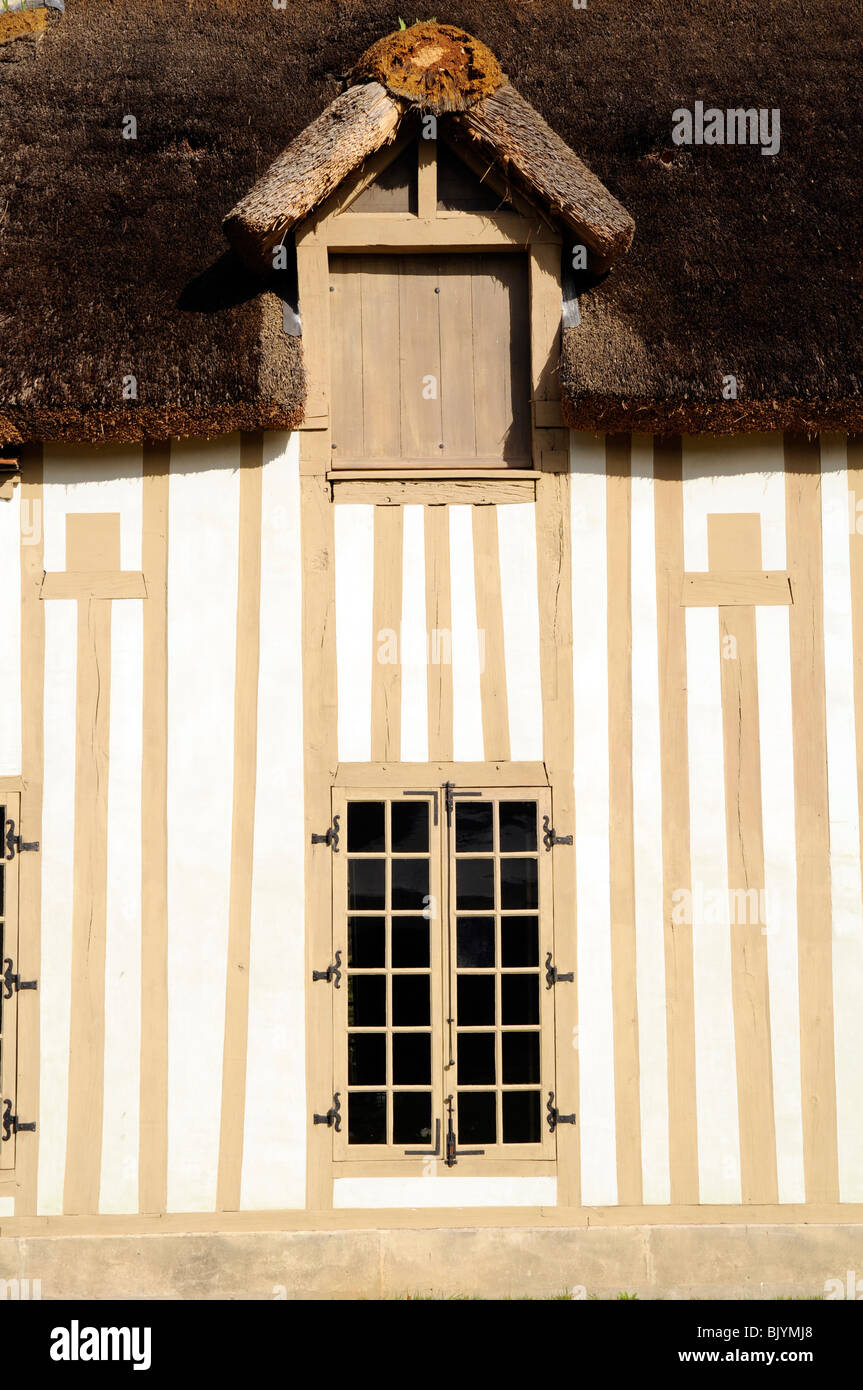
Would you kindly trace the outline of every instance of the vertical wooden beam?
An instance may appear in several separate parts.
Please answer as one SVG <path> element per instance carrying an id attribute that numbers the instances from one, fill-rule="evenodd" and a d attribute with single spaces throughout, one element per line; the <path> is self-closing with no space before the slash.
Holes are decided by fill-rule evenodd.
<path id="1" fill-rule="evenodd" d="M 616 1142 L 618 1202 L 626 1207 L 642 1204 L 640 1081 L 636 965 L 634 826 L 632 765 L 633 744 L 632 721 L 631 502 L 630 436 L 609 436 L 606 441 L 607 483 L 607 588 L 610 824 L 610 887 Z"/>
<path id="2" fill-rule="evenodd" d="M 401 636 L 403 511 L 402 507 L 376 506 L 374 511 L 373 663 L 372 667 L 371 760 L 377 762 L 396 761 L 400 759 L 401 739 Z"/>
<path id="3" fill-rule="evenodd" d="M 669 1096 L 669 1153 L 671 1204 L 696 1205 L 699 1199 L 696 1099 L 693 954 L 692 922 L 674 923 L 673 914 L 674 893 L 683 890 L 691 892 L 686 649 L 685 609 L 679 603 L 684 568 L 682 454 L 680 438 L 656 439 L 654 450 L 657 610 L 659 658 L 663 902 L 665 944 Z"/>
<path id="4" fill-rule="evenodd" d="M 260 652 L 261 554 L 263 442 L 262 433 L 241 435 L 237 634 L 234 727 L 234 754 L 230 897 L 217 1207 L 220 1211 L 238 1211 L 240 1206 L 246 1085 L 254 832 L 257 766 L 257 725 Z"/>
<path id="5" fill-rule="evenodd" d="M 743 1203 L 773 1204 L 778 1201 L 776 1139 L 774 1114 L 767 947 L 760 910 L 765 888 L 761 782 L 761 764 L 755 610 L 752 606 L 725 606 L 719 603 L 720 668 L 723 728 L 728 872 L 731 910 L 731 960 L 740 1143 L 741 1189 Z M 761 516 L 757 514 L 708 515 L 709 569 L 724 572 L 761 570 Z M 759 907 L 752 920 L 749 895 L 753 890 Z"/>
<path id="6" fill-rule="evenodd" d="M 329 263 L 327 246 L 311 240 L 311 233 L 300 233 L 297 238 L 297 263 L 299 302 L 303 326 L 303 350 L 307 392 L 305 411 L 306 419 L 320 421 L 329 419 L 330 403 L 330 318 Z M 328 431 L 325 451 L 313 451 L 301 459 L 301 471 L 311 467 L 325 472 L 330 463 L 330 440 Z"/>
<path id="7" fill-rule="evenodd" d="M 110 702 L 111 604 L 103 599 L 79 599 L 77 669 L 73 922 L 68 1121 L 63 1213 L 80 1215 L 98 1211 L 101 1159 L 104 1079 L 108 787 Z"/>
<path id="8" fill-rule="evenodd" d="M 142 565 L 148 592 L 143 609 L 142 847 L 142 971 L 139 1208 L 143 1214 L 165 1212 L 167 1189 L 168 1039 L 167 961 L 168 949 L 167 890 L 167 612 L 170 444 L 165 441 L 144 445 L 143 478 Z"/>
<path id="9" fill-rule="evenodd" d="M 807 1202 L 838 1202 L 838 1157 L 835 1077 L 832 966 L 832 920 L 827 763 L 821 510 L 820 505 L 821 472 L 819 443 L 786 434 L 785 445 L 788 559 L 794 602 L 789 611 L 797 864 L 798 942 L 804 1170 Z"/>
<path id="10" fill-rule="evenodd" d="M 497 510 L 496 506 L 474 506 L 472 510 L 477 624 L 480 635 L 481 668 L 480 676 L 485 761 L 508 761 L 510 757 L 509 719 L 507 694 Z M 512 660 L 519 661 L 518 652 L 512 654 Z"/>
<path id="11" fill-rule="evenodd" d="M 437 215 L 438 192 L 437 169 L 437 139 L 424 139 L 421 133 L 418 143 L 418 194 L 417 211 L 419 219 L 434 219 Z"/>
<path id="12" fill-rule="evenodd" d="M 537 479 L 536 518 L 544 759 L 551 788 L 553 825 L 563 834 L 575 834 L 574 760 L 574 725 L 570 479 L 569 472 L 547 473 Z M 554 990 L 557 1102 L 562 1109 L 576 1109 L 579 1090 L 578 1017 L 577 982 L 561 984 Z M 576 869 L 575 847 L 560 847 L 553 850 L 552 875 L 556 965 L 562 973 L 577 970 Z M 580 1138 L 578 1124 L 557 1128 L 557 1200 L 561 1207 L 578 1207 L 581 1201 Z"/>
<path id="13" fill-rule="evenodd" d="M 333 1040 L 332 989 L 311 989 L 311 971 L 332 958 L 332 852 L 327 846 L 311 846 L 311 833 L 321 833 L 330 823 L 332 812 L 331 790 L 337 767 L 337 704 L 333 508 L 323 470 L 323 450 L 329 448 L 325 433 L 301 434 L 301 504 L 303 608 L 303 662 L 306 932 L 307 1028 L 307 1207 L 318 1210 L 332 1207 L 332 1130 L 313 1124 L 313 1111 L 324 1111 L 331 1105 L 333 1078 Z"/>
<path id="14" fill-rule="evenodd" d="M 43 463 L 41 445 L 25 445 L 20 454 L 21 540 L 20 550 L 22 615 L 21 626 L 22 769 L 24 781 L 21 797 L 20 828 L 26 839 L 42 840 L 42 831 L 45 629 L 44 608 L 39 595 L 44 569 Z M 20 973 L 31 980 L 41 977 L 41 854 L 23 855 L 19 865 L 19 951 Z M 26 1001 L 18 1010 L 18 1112 L 26 1120 L 39 1118 L 40 994 L 36 991 L 21 997 Z M 16 1215 L 36 1215 L 39 1131 L 24 1136 L 26 1143 L 19 1142 L 16 1155 L 16 1176 L 19 1186 L 16 1204 Z"/>
<path id="15" fill-rule="evenodd" d="M 451 656 L 451 594 L 449 552 L 449 507 L 432 505 L 424 507 L 426 570 L 427 633 L 429 646 L 428 675 L 429 761 L 434 762 L 451 762 L 453 758 L 453 682 Z"/>

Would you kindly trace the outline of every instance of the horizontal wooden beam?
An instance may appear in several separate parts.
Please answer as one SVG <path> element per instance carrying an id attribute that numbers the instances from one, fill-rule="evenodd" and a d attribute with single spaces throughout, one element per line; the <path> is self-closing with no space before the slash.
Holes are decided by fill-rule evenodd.
<path id="1" fill-rule="evenodd" d="M 787 572 L 716 571 L 684 573 L 681 604 L 686 607 L 779 606 L 791 606 L 793 602 L 790 578 Z"/>
<path id="2" fill-rule="evenodd" d="M 560 238 L 540 221 L 533 222 L 513 213 L 460 214 L 452 217 L 419 218 L 410 214 L 354 213 L 348 217 L 335 218 L 307 233 L 303 241 L 326 245 L 330 248 L 361 253 L 391 250 L 426 252 L 436 249 L 473 251 L 503 249 L 517 250 L 533 244 L 560 245 Z"/>
<path id="3" fill-rule="evenodd" d="M 110 600 L 119 599 L 143 599 L 148 596 L 143 572 L 118 572 L 102 571 L 80 572 L 72 571 L 45 573 L 40 590 L 40 599 L 72 599 L 93 598 Z"/>
<path id="4" fill-rule="evenodd" d="M 334 781 L 341 787 L 392 787 L 406 789 L 433 789 L 449 781 L 460 787 L 502 787 L 545 786 L 549 782 L 544 762 L 457 763 L 453 762 L 433 763 L 339 763 Z"/>
<path id="5" fill-rule="evenodd" d="M 388 468 L 364 467 L 331 469 L 327 474 L 328 481 L 378 481 L 389 482 L 393 481 L 393 466 Z M 541 476 L 537 470 L 526 468 L 497 467 L 472 469 L 471 476 L 472 481 L 483 480 L 502 481 L 506 480 L 535 479 Z M 417 481 L 444 480 L 462 480 L 461 469 L 450 467 L 440 468 L 417 468 Z M 413 479 L 402 479 L 407 482 Z"/>
<path id="6" fill-rule="evenodd" d="M 536 485 L 533 479 L 507 479 L 482 481 L 453 479 L 430 480 L 418 479 L 383 481 L 370 480 L 348 481 L 339 479 L 332 482 L 333 501 L 337 503 L 361 503 L 379 505 L 403 505 L 410 504 L 433 505 L 459 504 L 476 505 L 497 505 L 511 503 L 527 503 L 535 501 Z"/>

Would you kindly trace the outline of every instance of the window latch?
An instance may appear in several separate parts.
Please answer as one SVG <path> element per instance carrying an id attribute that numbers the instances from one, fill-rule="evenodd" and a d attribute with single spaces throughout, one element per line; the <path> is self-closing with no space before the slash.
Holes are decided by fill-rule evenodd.
<path id="1" fill-rule="evenodd" d="M 11 819 L 6 821 L 6 835 L 5 840 L 7 852 L 6 861 L 12 861 L 17 853 L 38 851 L 40 847 L 39 842 L 23 842 L 21 835 L 15 833 L 15 821 Z"/>
<path id="2" fill-rule="evenodd" d="M 340 988 L 342 951 L 338 949 L 335 953 L 335 961 L 322 971 L 317 970 L 313 970 L 312 975 L 313 982 L 324 981 L 328 983 L 333 983 L 336 989 Z"/>
<path id="3" fill-rule="evenodd" d="M 543 816 L 543 842 L 546 850 L 550 852 L 554 845 L 573 845 L 573 835 L 561 836 L 557 834 L 553 827 L 550 826 L 550 819 L 548 815 Z"/>
<path id="4" fill-rule="evenodd" d="M 8 1000 L 12 997 L 13 991 L 26 990 L 37 990 L 37 980 L 22 981 L 19 974 L 13 972 L 13 961 L 10 957 L 4 959 L 5 969 L 1 978 L 6 991 L 4 998 Z"/>
<path id="5" fill-rule="evenodd" d="M 546 959 L 545 976 L 546 974 L 546 988 L 550 991 L 557 983 L 564 982 L 574 982 L 574 972 L 560 973 L 553 964 L 552 959 L 552 953 L 548 952 Z"/>
<path id="6" fill-rule="evenodd" d="M 322 1124 L 334 1128 L 336 1132 L 340 1132 L 341 1127 L 340 1102 L 340 1092 L 335 1092 L 333 1096 L 333 1104 L 329 1110 L 323 1115 L 315 1113 L 313 1116 L 314 1125 Z"/>
<path id="7" fill-rule="evenodd" d="M 324 834 L 319 834 L 313 833 L 311 837 L 311 842 L 313 845 L 320 844 L 324 844 L 332 848 L 333 852 L 338 852 L 340 831 L 339 826 L 340 819 L 339 815 L 334 815 L 332 824 Z"/>
<path id="8" fill-rule="evenodd" d="M 448 1095 L 445 1102 L 447 1109 L 447 1130 L 444 1162 L 448 1168 L 455 1167 L 459 1157 L 472 1156 L 484 1156 L 486 1150 L 458 1150 L 453 1121 L 453 1095 Z"/>
<path id="9" fill-rule="evenodd" d="M 575 1125 L 576 1121 L 576 1114 L 562 1115 L 554 1104 L 554 1092 L 550 1091 L 546 1107 L 547 1111 L 547 1120 L 550 1132 L 554 1133 L 558 1124 L 570 1124 Z"/>
<path id="10" fill-rule="evenodd" d="M 3 1135 L 2 1142 L 7 1142 L 13 1134 L 17 1134 L 20 1131 L 29 1131 L 34 1132 L 36 1128 L 36 1122 L 21 1122 L 17 1115 L 12 1115 L 12 1099 L 4 1099 L 3 1103 L 4 1109 L 2 1120 Z"/>

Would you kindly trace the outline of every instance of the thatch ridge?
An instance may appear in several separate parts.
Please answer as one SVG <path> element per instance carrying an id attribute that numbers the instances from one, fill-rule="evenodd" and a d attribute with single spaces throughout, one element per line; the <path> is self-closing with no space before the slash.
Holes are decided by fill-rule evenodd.
<path id="1" fill-rule="evenodd" d="M 472 35 L 454 26 L 432 22 L 418 22 L 410 27 L 385 35 L 365 52 L 350 74 L 351 83 L 378 82 L 396 98 L 437 115 L 455 111 L 465 111 L 490 95 L 503 83 L 504 77 L 498 60 L 488 47 Z"/>

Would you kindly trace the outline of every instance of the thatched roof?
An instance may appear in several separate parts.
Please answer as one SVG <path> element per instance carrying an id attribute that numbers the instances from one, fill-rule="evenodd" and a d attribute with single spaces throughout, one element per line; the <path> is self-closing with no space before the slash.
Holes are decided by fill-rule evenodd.
<path id="1" fill-rule="evenodd" d="M 858 7 L 801 6 L 797 0 L 679 0 L 593 0 L 578 10 L 567 0 L 434 0 L 438 20 L 478 36 L 511 80 L 447 119 L 473 121 L 514 89 L 632 216 L 639 231 L 631 249 L 602 281 L 578 284 L 581 324 L 566 332 L 562 380 L 568 418 L 582 427 L 741 430 L 793 425 L 863 429 L 863 227 L 860 220 L 863 21 Z M 283 12 L 260 0 L 68 0 L 41 32 L 0 45 L 0 438 L 111 438 L 291 425 L 303 412 L 302 341 L 282 332 L 282 299 L 293 298 L 289 277 L 255 277 L 226 249 L 220 220 L 334 100 L 368 48 L 394 28 L 399 8 L 388 0 L 292 0 Z M 774 158 L 747 147 L 673 145 L 670 115 L 698 100 L 720 107 L 781 108 L 783 144 Z M 738 400 L 722 400 L 720 382 L 730 372 L 738 378 Z M 137 376 L 138 400 L 123 400 L 123 377 Z M 123 115 L 138 119 L 137 140 L 123 140 Z"/>

